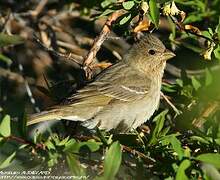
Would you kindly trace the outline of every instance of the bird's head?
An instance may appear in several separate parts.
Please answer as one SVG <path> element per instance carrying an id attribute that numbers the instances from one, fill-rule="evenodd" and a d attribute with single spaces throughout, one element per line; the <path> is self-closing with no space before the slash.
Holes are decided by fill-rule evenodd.
<path id="1" fill-rule="evenodd" d="M 154 70 L 162 68 L 164 68 L 167 60 L 172 58 L 176 55 L 174 53 L 167 49 L 166 48 L 162 42 L 156 37 L 150 34 L 148 34 L 148 35 L 144 37 L 138 42 L 133 45 L 130 50 L 127 57 L 125 59 L 128 63 L 138 67 L 139 68 L 143 69 L 141 70 L 146 70 L 150 68 L 150 69 Z"/>

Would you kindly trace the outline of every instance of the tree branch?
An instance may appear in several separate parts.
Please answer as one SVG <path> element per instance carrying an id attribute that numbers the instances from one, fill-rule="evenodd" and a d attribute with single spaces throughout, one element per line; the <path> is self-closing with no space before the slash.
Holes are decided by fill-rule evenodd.
<path id="1" fill-rule="evenodd" d="M 92 65 L 93 60 L 96 56 L 97 53 L 101 47 L 101 46 L 103 43 L 107 38 L 110 33 L 111 29 L 111 26 L 114 21 L 124 13 L 124 10 L 120 10 L 116 11 L 109 16 L 100 33 L 99 36 L 96 37 L 93 43 L 92 47 L 87 55 L 84 60 L 83 67 L 84 71 L 85 70 L 87 77 L 89 77 L 88 71 L 90 68 L 91 63 Z"/>

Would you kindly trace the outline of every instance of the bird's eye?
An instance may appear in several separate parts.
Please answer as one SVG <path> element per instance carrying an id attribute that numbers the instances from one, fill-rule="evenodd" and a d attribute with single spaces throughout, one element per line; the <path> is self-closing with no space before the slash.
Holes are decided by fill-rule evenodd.
<path id="1" fill-rule="evenodd" d="M 156 53 L 155 50 L 151 49 L 147 52 L 151 55 L 154 55 Z"/>

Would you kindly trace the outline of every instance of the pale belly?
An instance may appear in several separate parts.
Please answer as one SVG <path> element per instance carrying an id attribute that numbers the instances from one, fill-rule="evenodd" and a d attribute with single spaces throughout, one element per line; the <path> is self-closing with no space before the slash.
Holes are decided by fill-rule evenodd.
<path id="1" fill-rule="evenodd" d="M 158 108 L 160 101 L 160 91 L 156 92 L 153 93 L 155 94 L 150 97 L 151 98 L 143 99 L 143 101 L 136 107 L 140 110 L 137 110 L 136 117 L 134 123 L 133 123 L 131 128 L 134 129 L 141 125 L 145 122 L 150 119 L 150 118 Z"/>
<path id="2" fill-rule="evenodd" d="M 158 107 L 160 99 L 160 91 L 158 91 L 153 93 L 149 98 L 149 96 L 141 100 L 128 104 L 126 103 L 114 105 L 109 112 L 106 111 L 102 113 L 97 115 L 94 119 L 94 121 L 98 124 L 97 122 L 99 122 L 99 128 L 102 129 L 108 129 L 106 130 L 115 129 L 121 129 L 122 131 L 126 131 L 130 130 L 135 129 L 142 124 L 148 120 L 153 114 Z"/>
<path id="3" fill-rule="evenodd" d="M 118 102 L 114 104 L 108 105 L 108 107 L 97 113 L 96 116 L 84 123 L 85 126 L 89 128 L 94 128 L 97 124 L 100 129 L 110 130 L 113 129 L 119 129 L 122 131 L 121 132 L 130 130 L 135 129 L 142 124 L 148 120 L 153 114 L 158 107 L 160 99 L 160 87 L 157 86 L 157 88 L 153 90 L 144 98 L 140 100 L 131 103 L 125 102 L 118 103 L 120 102 Z"/>

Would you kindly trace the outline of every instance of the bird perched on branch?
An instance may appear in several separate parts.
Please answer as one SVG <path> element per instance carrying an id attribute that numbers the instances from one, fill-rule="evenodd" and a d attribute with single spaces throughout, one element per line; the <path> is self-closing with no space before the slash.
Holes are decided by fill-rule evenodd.
<path id="1" fill-rule="evenodd" d="M 168 50 L 158 38 L 149 34 L 141 39 L 140 41 L 133 45 L 126 55 L 124 56 L 123 60 L 116 64 L 111 66 L 98 75 L 96 79 L 68 99 L 66 104 L 54 107 L 50 110 L 32 115 L 27 123 L 29 125 L 45 121 L 66 119 L 64 120 L 81 121 L 83 125 L 89 128 L 99 127 L 100 129 L 104 129 L 108 131 L 113 129 L 117 129 L 122 132 L 128 131 L 136 128 L 142 124 L 150 118 L 158 107 L 160 99 L 160 93 L 163 73 L 167 60 L 175 56 L 175 54 Z"/>

